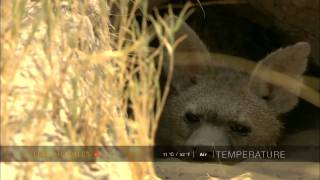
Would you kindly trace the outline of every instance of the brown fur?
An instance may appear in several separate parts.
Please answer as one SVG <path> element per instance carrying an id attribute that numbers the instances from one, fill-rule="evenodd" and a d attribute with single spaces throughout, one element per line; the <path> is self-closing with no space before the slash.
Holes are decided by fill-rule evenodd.
<path id="1" fill-rule="evenodd" d="M 196 34 L 185 24 L 177 34 L 177 38 L 185 33 L 188 37 L 176 50 L 175 62 L 175 67 L 172 84 L 172 92 L 169 97 L 160 121 L 156 139 L 156 144 L 161 145 L 221 145 L 226 146 L 231 145 L 235 146 L 240 145 L 275 145 L 281 134 L 282 125 L 277 117 L 281 114 L 289 111 L 297 104 L 298 98 L 281 88 L 271 84 L 262 81 L 252 75 L 227 68 L 212 67 L 212 60 L 208 51 Z M 300 42 L 295 45 L 280 49 L 272 53 L 260 61 L 253 72 L 258 74 L 261 66 L 283 73 L 295 78 L 299 78 L 306 69 L 307 61 L 307 57 L 310 52 L 310 45 L 304 42 Z"/>

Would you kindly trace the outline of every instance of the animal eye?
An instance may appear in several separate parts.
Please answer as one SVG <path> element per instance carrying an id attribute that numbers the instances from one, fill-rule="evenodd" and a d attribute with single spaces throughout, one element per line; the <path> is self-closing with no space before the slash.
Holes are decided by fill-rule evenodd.
<path id="1" fill-rule="evenodd" d="M 187 112 L 186 114 L 185 112 L 185 116 L 184 118 L 186 122 L 191 124 L 192 123 L 199 123 L 201 120 L 203 116 L 198 114 L 195 114 L 191 112 Z"/>
<path id="2" fill-rule="evenodd" d="M 240 135 L 242 136 L 246 136 L 247 135 L 251 132 L 251 128 L 244 125 L 242 125 L 238 123 L 233 123 L 230 125 L 230 129 L 234 132 L 235 132 Z"/>
<path id="3" fill-rule="evenodd" d="M 263 96 L 262 95 L 262 99 L 266 101 L 270 101 L 271 99 L 271 97 L 267 95 Z"/>

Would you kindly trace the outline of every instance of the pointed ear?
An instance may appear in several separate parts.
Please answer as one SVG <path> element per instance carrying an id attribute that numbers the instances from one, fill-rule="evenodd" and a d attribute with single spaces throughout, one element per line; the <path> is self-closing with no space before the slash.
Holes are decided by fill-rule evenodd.
<path id="1" fill-rule="evenodd" d="M 179 30 L 175 35 L 176 40 L 184 36 L 185 38 L 176 48 L 174 54 L 174 71 L 173 75 L 172 84 L 175 90 L 180 91 L 188 87 L 196 82 L 197 78 L 203 74 L 208 73 L 209 69 L 208 63 L 210 62 L 210 54 L 206 47 L 194 31 L 185 23 L 183 23 Z M 166 67 L 169 64 L 165 64 L 165 74 L 168 72 L 168 67 Z"/>
<path id="2" fill-rule="evenodd" d="M 306 42 L 299 42 L 295 44 L 282 49 L 281 48 L 272 53 L 259 62 L 256 66 L 252 73 L 250 78 L 250 82 L 249 86 L 257 95 L 267 101 L 268 105 L 272 108 L 279 114 L 287 112 L 294 108 L 298 101 L 298 97 L 282 88 L 273 84 L 264 81 L 258 78 L 258 74 L 262 72 L 264 68 L 275 71 L 285 74 L 289 76 L 300 80 L 307 66 L 308 58 L 310 51 L 310 45 Z"/>

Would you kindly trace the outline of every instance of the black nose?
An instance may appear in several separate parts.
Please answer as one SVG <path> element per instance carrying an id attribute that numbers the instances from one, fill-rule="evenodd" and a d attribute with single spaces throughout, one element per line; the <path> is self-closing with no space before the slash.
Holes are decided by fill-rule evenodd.
<path id="1" fill-rule="evenodd" d="M 184 116 L 186 122 L 191 124 L 192 123 L 199 123 L 203 117 L 203 115 L 197 114 L 190 112 L 186 112 L 185 114 L 185 118 Z"/>

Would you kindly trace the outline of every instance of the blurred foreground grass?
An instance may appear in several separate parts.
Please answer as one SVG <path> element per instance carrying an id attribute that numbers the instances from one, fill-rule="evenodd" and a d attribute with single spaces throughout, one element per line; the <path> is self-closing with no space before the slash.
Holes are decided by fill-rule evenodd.
<path id="1" fill-rule="evenodd" d="M 99 146 L 108 145 L 153 145 L 156 127 L 168 90 L 161 95 L 159 85 L 159 78 L 163 61 L 168 60 L 172 66 L 175 41 L 173 34 L 178 29 L 182 19 L 188 14 L 186 7 L 176 22 L 170 9 L 166 20 L 158 15 L 151 17 L 147 12 L 147 1 L 141 0 L 132 1 L 126 0 L 85 0 L 81 1 L 43 0 L 34 1 L 20 0 L 1 1 L 1 146 L 15 146 L 68 145 L 80 146 L 93 145 Z M 25 163 L 1 163 L 1 179 L 105 179 L 155 179 L 156 176 L 151 162 L 130 162 L 126 163 L 106 162 L 100 162 L 91 163 L 50 163 L 46 162 L 40 163 L 31 162 Z M 159 46 L 153 50 L 149 48 L 150 41 L 157 36 L 160 41 Z M 133 111 L 133 117 L 128 117 L 126 109 L 130 106 Z M 142 17 L 140 24 L 136 19 L 137 12 Z M 129 161 L 135 158 L 134 155 L 126 154 Z M 122 158 L 115 149 L 113 156 Z M 168 53 L 168 58 L 164 59 L 165 49 Z M 152 22 L 149 27 L 147 21 Z"/>

